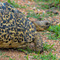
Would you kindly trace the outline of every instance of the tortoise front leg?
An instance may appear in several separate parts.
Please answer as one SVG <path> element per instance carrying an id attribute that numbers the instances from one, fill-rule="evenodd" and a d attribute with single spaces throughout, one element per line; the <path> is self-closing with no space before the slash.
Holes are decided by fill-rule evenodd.
<path id="1" fill-rule="evenodd" d="M 30 39 L 34 39 L 32 41 L 27 43 L 26 46 L 26 47 L 30 48 L 30 49 L 38 52 L 42 52 L 43 50 L 43 43 L 42 38 L 39 32 L 35 32 L 34 35 L 34 37 Z"/>
<path id="2" fill-rule="evenodd" d="M 37 51 L 41 53 L 43 50 L 43 41 L 41 36 L 39 32 L 38 31 L 35 35 L 35 40 L 34 41 L 35 47 L 35 51 Z"/>

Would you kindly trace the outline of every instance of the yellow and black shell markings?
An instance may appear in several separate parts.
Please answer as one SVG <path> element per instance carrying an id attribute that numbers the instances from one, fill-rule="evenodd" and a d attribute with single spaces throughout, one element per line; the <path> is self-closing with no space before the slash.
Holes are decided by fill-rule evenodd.
<path id="1" fill-rule="evenodd" d="M 12 6 L 8 3 L 7 2 L 2 4 L 0 1 L 1 6 L 0 4 L 0 48 L 3 47 L 3 48 L 7 48 L 8 46 L 8 48 L 13 47 L 19 47 L 19 45 L 24 45 L 26 43 L 27 45 L 28 42 L 32 42 L 33 41 L 35 37 L 34 38 L 34 34 L 36 30 L 36 29 L 33 23 L 31 22 L 26 18 L 25 17 L 21 12 L 17 10 Z"/>

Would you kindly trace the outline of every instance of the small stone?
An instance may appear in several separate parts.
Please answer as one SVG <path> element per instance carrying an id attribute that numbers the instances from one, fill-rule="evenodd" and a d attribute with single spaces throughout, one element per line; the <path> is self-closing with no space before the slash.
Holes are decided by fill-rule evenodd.
<path id="1" fill-rule="evenodd" d="M 30 1 L 27 2 L 30 3 Z"/>
<path id="2" fill-rule="evenodd" d="M 20 2 L 19 0 L 18 3 Z"/>
<path id="3" fill-rule="evenodd" d="M 33 7 L 33 10 L 37 9 L 35 8 L 37 7 Z"/>
<path id="4" fill-rule="evenodd" d="M 33 58 L 33 56 L 29 56 L 29 58 Z"/>
<path id="5" fill-rule="evenodd" d="M 60 40 L 59 43 L 60 45 Z"/>
<path id="6" fill-rule="evenodd" d="M 37 11 L 40 11 L 40 9 L 37 9 Z"/>
<path id="7" fill-rule="evenodd" d="M 60 54 L 60 51 L 59 52 Z"/>
<path id="8" fill-rule="evenodd" d="M 33 7 L 33 9 L 36 9 L 36 7 Z"/>

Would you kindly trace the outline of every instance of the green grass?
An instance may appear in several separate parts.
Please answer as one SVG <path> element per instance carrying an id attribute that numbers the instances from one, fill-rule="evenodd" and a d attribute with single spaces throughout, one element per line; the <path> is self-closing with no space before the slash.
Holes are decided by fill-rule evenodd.
<path id="1" fill-rule="evenodd" d="M 60 3 L 60 0 L 35 0 L 33 1 L 40 2 L 45 2 L 54 3 L 57 4 L 55 3 Z"/>
<path id="2" fill-rule="evenodd" d="M 14 60 L 16 59 L 9 58 L 9 60 Z"/>
<path id="3" fill-rule="evenodd" d="M 27 60 L 29 60 L 28 54 L 26 57 Z"/>
<path id="4" fill-rule="evenodd" d="M 34 0 L 36 3 L 37 1 L 37 3 L 40 7 L 42 9 L 49 9 L 53 7 L 53 6 L 59 10 L 60 6 L 59 3 L 60 5 L 60 0 Z M 42 3 L 39 2 L 44 2 Z M 46 3 L 48 4 L 45 4 Z"/>
<path id="5" fill-rule="evenodd" d="M 60 60 L 60 58 L 58 59 Z"/>
<path id="6" fill-rule="evenodd" d="M 54 55 L 53 56 L 52 52 L 53 51 L 49 52 L 49 54 L 44 53 L 42 54 L 37 54 L 35 55 L 31 53 L 30 56 L 33 58 L 31 59 L 42 60 L 57 60 L 56 54 Z M 27 58 L 25 59 L 29 60 L 29 55 L 28 55 L 24 57 Z"/>
<path id="7" fill-rule="evenodd" d="M 11 56 L 4 55 L 3 58 L 8 57 L 9 57 Z"/>
<path id="8" fill-rule="evenodd" d="M 40 8 L 45 9 L 49 9 L 50 7 L 50 5 L 54 4 L 54 7 L 57 7 L 59 10 L 60 6 L 57 4 L 60 4 L 60 0 L 51 0 L 53 1 L 49 0 L 36 0 L 38 2 L 42 2 L 40 1 L 49 3 L 49 6 L 48 4 L 40 3 L 42 4 L 36 3 L 41 7 Z M 26 6 L 18 5 L 20 4 L 15 3 L 15 1 L 10 2 L 12 1 L 10 0 L 7 1 L 7 2 L 14 6 L 16 8 L 26 8 Z M 38 7 L 36 7 L 38 8 L 40 7 Z M 34 0 L 34 1 L 35 1 L 35 0 Z"/>
<path id="9" fill-rule="evenodd" d="M 52 17 L 57 15 L 59 14 L 54 14 L 52 11 L 54 10 L 44 13 L 45 12 L 41 13 L 35 13 L 34 10 L 27 10 L 28 13 L 27 18 L 29 17 L 36 18 L 38 20 L 44 20 L 44 18 Z M 36 9 L 38 9 L 37 7 Z M 40 7 L 39 6 L 39 8 L 40 8 Z"/>
<path id="10" fill-rule="evenodd" d="M 15 8 L 19 8 L 20 6 L 16 3 L 15 2 L 15 1 L 10 2 L 12 1 L 10 0 L 6 1 L 15 7 Z"/>
<path id="11" fill-rule="evenodd" d="M 26 6 L 19 5 L 21 6 L 18 8 L 26 8 Z"/>
<path id="12" fill-rule="evenodd" d="M 48 29 L 48 31 L 50 31 L 54 33 L 55 34 L 52 34 L 50 33 L 49 39 L 54 39 L 55 40 L 60 39 L 60 25 L 56 25 L 54 26 L 50 26 Z"/>
<path id="13" fill-rule="evenodd" d="M 50 45 L 46 43 L 44 43 L 43 46 L 44 51 L 48 51 L 52 50 L 57 51 L 53 48 L 54 44 L 52 45 Z"/>
<path id="14" fill-rule="evenodd" d="M 51 17 L 55 15 L 50 12 L 44 13 L 39 13 L 37 14 L 33 11 L 35 10 L 29 10 L 27 11 L 28 13 L 27 18 L 30 17 L 38 19 L 38 20 L 44 20 L 45 17 L 49 18 L 47 17 L 51 16 Z M 41 18 L 42 19 L 40 19 L 40 18 Z"/>
<path id="15" fill-rule="evenodd" d="M 38 19 L 40 18 L 40 14 L 36 14 L 33 10 L 28 10 L 28 13 L 27 18 L 30 17 L 32 17 Z"/>
<path id="16" fill-rule="evenodd" d="M 48 53 L 50 54 L 42 53 L 44 54 L 39 54 L 35 55 L 31 54 L 29 55 L 33 58 L 31 59 L 40 60 L 57 60 L 56 54 L 54 55 L 53 56 L 52 52 L 52 51 Z M 24 57 L 27 58 L 25 59 L 29 60 L 29 56 L 28 55 Z"/>
<path id="17" fill-rule="evenodd" d="M 5 52 L 1 52 L 0 50 L 0 56 L 4 56 L 2 55 L 6 53 Z"/>
<path id="18" fill-rule="evenodd" d="M 51 51 L 49 54 L 45 54 L 45 52 L 43 55 L 39 54 L 37 55 L 33 55 L 33 59 L 34 59 L 41 60 L 39 59 L 44 60 L 56 60 L 57 59 L 55 54 L 54 56 Z"/>
<path id="19" fill-rule="evenodd" d="M 10 2 L 12 1 L 10 0 L 6 1 L 16 8 L 26 8 L 26 6 L 18 5 L 20 4 L 15 3 L 15 1 Z"/>
<path id="20" fill-rule="evenodd" d="M 3 54 L 0 50 L 0 56 L 4 55 Z"/>

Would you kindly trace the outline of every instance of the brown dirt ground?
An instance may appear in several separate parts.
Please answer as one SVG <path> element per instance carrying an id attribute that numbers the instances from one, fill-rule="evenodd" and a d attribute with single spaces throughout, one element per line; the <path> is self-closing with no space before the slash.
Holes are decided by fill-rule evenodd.
<path id="1" fill-rule="evenodd" d="M 0 50 L 2 53 L 5 52 L 1 57 L 0 55 L 0 60 L 9 60 L 9 57 L 4 57 L 3 59 L 3 56 L 8 55 L 6 56 L 10 56 L 10 58 L 17 60 L 25 60 L 27 59 L 23 57 L 27 56 L 23 53 L 25 52 L 21 52 L 16 50 L 11 49 L 7 50 L 3 49 L 5 50 Z M 48 38 L 44 35 L 42 35 L 44 44 L 46 42 L 48 42 L 48 44 L 52 44 L 50 45 L 55 44 L 54 47 L 56 50 L 57 51 L 52 51 L 53 54 L 56 54 L 57 57 L 60 58 L 60 41 L 58 40 L 48 40 Z M 29 3 L 28 0 L 25 0 L 25 2 L 22 0 L 14 0 L 20 5 L 26 6 L 24 5 L 27 4 L 31 6 L 33 5 L 33 8 L 31 7 L 27 7 L 26 9 L 22 8 L 23 9 L 16 8 L 19 10 L 24 13 L 25 13 L 26 16 L 27 14 L 27 10 L 31 10 L 35 7 L 36 7 L 36 3 L 34 1 L 32 2 L 30 1 Z M 58 22 L 59 25 L 60 22 L 60 12 L 58 10 L 59 14 L 59 15 L 55 16 L 54 15 L 52 19 L 52 17 L 46 18 L 45 19 L 45 20 L 54 21 L 56 21 L 52 24 L 55 24 L 55 22 Z M 39 10 L 35 9 L 34 12 L 37 13 L 37 12 L 40 13 L 44 13 L 42 12 L 46 13 L 46 11 L 41 9 L 42 10 Z M 29 20 L 37 21 L 36 20 L 38 19 L 33 18 L 29 18 Z M 50 53 L 48 52 L 44 51 L 46 52 L 44 53 Z M 29 55 L 28 55 L 29 57 L 31 56 Z M 0 0 L 2 1 L 4 1 L 2 0 Z M 34 54 L 33 52 L 32 54 Z M 4 0 L 5 1 L 7 0 Z M 11 1 L 12 1 L 13 0 L 11 0 Z M 31 58 L 31 60 L 32 60 L 32 59 Z"/>

